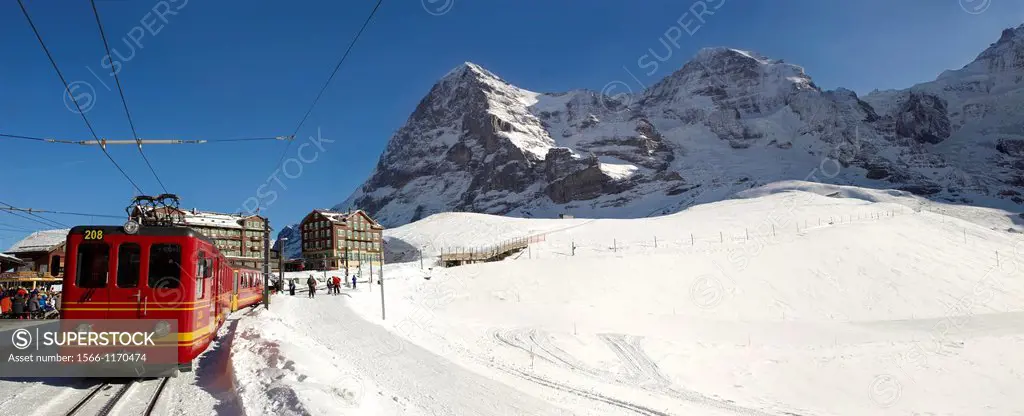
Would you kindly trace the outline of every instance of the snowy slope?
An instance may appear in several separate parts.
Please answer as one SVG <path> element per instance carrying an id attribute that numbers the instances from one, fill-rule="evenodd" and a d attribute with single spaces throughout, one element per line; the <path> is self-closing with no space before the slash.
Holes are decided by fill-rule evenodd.
<path id="1" fill-rule="evenodd" d="M 403 127 L 392 137 L 369 179 L 336 209 L 363 208 L 389 228 L 442 212 L 456 211 L 551 218 L 564 211 L 579 217 L 633 218 L 674 212 L 696 203 L 717 200 L 747 188 L 781 180 L 798 180 L 904 190 L 936 200 L 1018 211 L 1024 199 L 1019 190 L 1024 184 L 1024 99 L 1019 84 L 1024 77 L 1024 26 L 1004 31 L 1001 38 L 964 69 L 946 72 L 935 81 L 899 91 L 877 91 L 862 99 L 850 90 L 822 91 L 799 66 L 734 48 L 704 48 L 674 73 L 639 93 L 613 96 L 581 89 L 562 93 L 537 93 L 511 84 L 478 65 L 466 63 L 449 72 L 425 96 Z"/>
<path id="2" fill-rule="evenodd" d="M 994 229 L 1001 224 L 978 224 L 929 211 L 930 201 L 907 202 L 913 198 L 898 192 L 848 188 L 827 192 L 807 184 L 792 183 L 752 191 L 737 199 L 696 206 L 674 215 L 642 219 L 562 220 L 577 226 L 549 233 L 527 253 L 506 261 L 445 269 L 421 270 L 417 262 L 386 266 L 388 319 L 380 323 L 395 333 L 467 367 L 477 369 L 584 415 L 584 406 L 598 400 L 580 398 L 580 390 L 670 414 L 793 414 L 806 415 L 871 414 L 1016 414 L 1024 411 L 1018 397 L 1024 340 L 1024 267 L 1024 237 Z M 448 235 L 448 243 L 468 246 L 484 244 L 516 227 L 528 233 L 542 231 L 560 220 L 533 220 L 452 213 L 428 218 L 429 227 L 415 223 L 393 230 L 409 240 L 430 240 L 412 230 L 463 228 L 462 235 Z M 361 288 L 345 300 L 367 319 L 379 322 L 380 297 Z M 608 414 L 646 414 L 621 408 Z"/>

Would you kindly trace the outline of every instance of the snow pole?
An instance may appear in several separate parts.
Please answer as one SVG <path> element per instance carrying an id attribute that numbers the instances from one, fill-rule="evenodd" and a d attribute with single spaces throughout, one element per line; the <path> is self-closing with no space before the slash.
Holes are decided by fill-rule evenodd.
<path id="1" fill-rule="evenodd" d="M 381 255 L 380 263 L 379 276 L 379 283 L 381 287 L 380 289 L 381 298 L 382 320 L 385 320 L 385 311 L 384 290 L 383 267 L 383 255 Z M 371 267 L 372 269 L 372 264 Z"/>

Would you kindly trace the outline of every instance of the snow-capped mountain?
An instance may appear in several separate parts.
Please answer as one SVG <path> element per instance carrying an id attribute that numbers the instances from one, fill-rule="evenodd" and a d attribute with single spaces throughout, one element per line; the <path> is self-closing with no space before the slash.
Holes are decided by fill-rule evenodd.
<path id="1" fill-rule="evenodd" d="M 824 91 L 800 67 L 742 50 L 706 47 L 677 71 L 640 93 L 611 96 L 583 89 L 560 93 L 536 93 L 510 84 L 478 65 L 466 62 L 443 77 L 422 100 L 407 121 L 390 140 L 371 177 L 336 209 L 361 208 L 387 226 L 396 226 L 442 211 L 467 211 L 530 217 L 551 217 L 559 213 L 607 217 L 639 217 L 675 211 L 696 202 L 718 199 L 750 187 L 780 180 L 794 179 L 906 190 L 935 199 L 1011 208 L 1024 202 L 1018 190 L 1024 185 L 1024 26 L 1004 31 L 1002 37 L 961 70 L 944 72 L 937 80 L 898 91 L 876 91 L 862 98 L 847 89 Z"/>
<path id="2" fill-rule="evenodd" d="M 273 242 L 272 249 L 275 250 L 279 250 L 279 245 L 284 244 L 284 259 L 290 259 L 301 258 L 302 241 L 301 240 L 301 233 L 298 228 L 298 224 L 294 224 L 283 227 Z"/>

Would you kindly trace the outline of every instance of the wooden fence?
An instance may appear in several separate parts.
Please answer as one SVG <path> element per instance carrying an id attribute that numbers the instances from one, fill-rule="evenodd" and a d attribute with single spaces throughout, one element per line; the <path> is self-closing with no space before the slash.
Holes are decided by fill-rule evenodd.
<path id="1" fill-rule="evenodd" d="M 530 244 L 542 242 L 546 239 L 545 234 L 519 238 L 503 241 L 495 245 L 469 248 L 455 247 L 442 249 L 440 256 L 442 264 L 474 262 L 482 262 L 499 260 L 516 251 L 527 248 Z"/>

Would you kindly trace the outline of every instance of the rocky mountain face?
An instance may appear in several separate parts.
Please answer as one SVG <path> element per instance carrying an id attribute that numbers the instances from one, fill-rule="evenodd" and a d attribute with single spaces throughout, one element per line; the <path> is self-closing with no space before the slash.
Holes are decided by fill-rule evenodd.
<path id="1" fill-rule="evenodd" d="M 285 258 L 290 259 L 301 258 L 301 251 L 302 247 L 301 240 L 301 232 L 299 231 L 298 224 L 284 226 L 279 232 L 276 239 L 272 243 L 272 250 L 279 250 L 280 246 L 283 244 Z"/>
<path id="2" fill-rule="evenodd" d="M 875 91 L 863 98 L 848 90 L 822 91 L 800 67 L 749 52 L 725 48 L 705 48 L 676 72 L 639 93 L 610 96 L 584 89 L 560 93 L 537 93 L 511 85 L 478 65 L 467 63 L 451 71 L 434 86 L 389 143 L 369 179 L 336 209 L 361 208 L 392 228 L 442 211 L 467 211 L 520 216 L 553 217 L 559 213 L 606 217 L 639 217 L 676 211 L 696 202 L 719 199 L 741 190 L 778 180 L 795 179 L 873 187 L 896 188 L 943 200 L 1019 209 L 1024 172 L 1024 26 L 1004 31 L 1000 39 L 964 68 L 943 73 L 935 80 L 903 90 Z"/>

